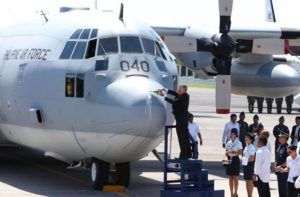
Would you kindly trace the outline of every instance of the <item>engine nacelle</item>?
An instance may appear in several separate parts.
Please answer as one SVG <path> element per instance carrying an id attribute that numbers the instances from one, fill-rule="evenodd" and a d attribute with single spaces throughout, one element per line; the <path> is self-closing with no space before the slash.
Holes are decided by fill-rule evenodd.
<path id="1" fill-rule="evenodd" d="M 264 64 L 252 63 L 253 64 L 236 62 L 232 66 L 231 72 L 232 78 L 232 93 L 236 94 L 253 96 L 268 97 L 274 98 L 279 97 L 283 97 L 294 93 L 299 91 L 300 79 L 300 74 L 293 68 L 288 65 L 284 64 L 277 64 L 273 62 L 269 62 Z"/>
<path id="2" fill-rule="evenodd" d="M 191 52 L 189 53 L 177 53 L 176 56 L 177 60 L 179 60 L 185 66 L 191 70 L 197 73 L 200 78 L 203 79 L 210 79 L 215 76 L 216 76 L 217 73 L 215 68 L 212 64 L 213 55 L 209 53 L 205 52 Z"/>

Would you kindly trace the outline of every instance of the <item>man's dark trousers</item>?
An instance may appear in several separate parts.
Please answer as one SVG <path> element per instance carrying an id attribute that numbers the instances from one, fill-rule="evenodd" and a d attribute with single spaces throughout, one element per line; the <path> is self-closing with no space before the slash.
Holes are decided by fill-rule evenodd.
<path id="1" fill-rule="evenodd" d="M 288 173 L 279 173 L 281 172 L 277 173 L 276 172 L 278 183 L 279 197 L 287 197 L 287 185 Z"/>
<path id="2" fill-rule="evenodd" d="M 188 123 L 188 122 L 180 122 L 176 124 L 176 130 L 178 138 L 179 145 L 181 150 L 180 155 L 180 159 L 184 159 L 191 158 L 191 150 L 189 138 Z"/>
<path id="3" fill-rule="evenodd" d="M 269 183 L 266 183 L 262 182 L 260 178 L 258 177 L 257 177 L 258 179 L 257 184 L 257 188 L 259 195 L 259 197 L 268 197 L 272 196 L 270 194 L 270 190 Z"/>

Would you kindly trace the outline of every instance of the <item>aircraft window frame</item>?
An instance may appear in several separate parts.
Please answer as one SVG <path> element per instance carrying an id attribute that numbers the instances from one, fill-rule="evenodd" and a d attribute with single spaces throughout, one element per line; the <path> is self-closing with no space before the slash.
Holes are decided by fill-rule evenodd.
<path id="1" fill-rule="evenodd" d="M 89 39 L 91 31 L 91 29 L 84 29 L 81 34 L 79 38 L 80 39 Z"/>
<path id="2" fill-rule="evenodd" d="M 162 50 L 164 55 L 165 55 L 167 61 L 171 61 L 172 59 L 172 58 L 168 56 L 168 52 L 166 50 L 164 43 L 160 42 L 158 42 Z"/>
<path id="3" fill-rule="evenodd" d="M 67 41 L 63 50 L 60 56 L 60 59 L 68 59 L 72 56 L 74 49 L 77 44 L 77 42 L 75 41 Z"/>
<path id="4" fill-rule="evenodd" d="M 155 53 L 155 49 L 156 51 L 155 46 L 156 48 L 155 44 L 155 41 L 152 39 L 147 38 L 143 37 L 141 37 L 141 42 L 145 53 L 148 54 L 153 55 L 154 57 Z M 152 50 L 148 47 L 150 46 L 149 43 L 151 42 L 153 42 L 153 50 Z M 147 41 L 148 43 L 146 43 Z"/>
<path id="5" fill-rule="evenodd" d="M 85 56 L 85 54 L 87 46 L 87 42 L 85 41 L 78 41 L 72 55 L 71 59 L 83 59 Z"/>
<path id="6" fill-rule="evenodd" d="M 159 52 L 161 57 L 166 60 L 167 60 L 166 55 L 165 55 L 163 50 L 159 42 L 157 41 L 155 41 L 156 45 L 156 49 L 157 48 Z"/>
<path id="7" fill-rule="evenodd" d="M 97 38 L 98 34 L 98 29 L 92 29 L 90 37 L 90 39 Z"/>
<path id="8" fill-rule="evenodd" d="M 85 59 L 87 59 L 95 57 L 96 53 L 97 45 L 97 39 L 92 39 L 91 41 L 90 39 L 87 45 L 87 48 L 85 56 Z"/>
<path id="9" fill-rule="evenodd" d="M 139 37 L 137 37 L 139 36 L 123 35 L 119 37 L 120 39 L 120 49 L 121 53 L 136 53 L 140 54 L 144 53 L 141 41 Z M 128 45 L 129 44 L 131 45 Z M 136 45 L 133 45 L 134 44 Z"/>
<path id="10" fill-rule="evenodd" d="M 98 39 L 97 52 L 97 56 L 108 54 L 112 54 L 119 53 L 119 41 L 117 36 L 112 36 L 108 37 L 100 38 Z M 116 42 L 112 44 L 111 45 L 111 41 Z M 103 43 L 103 41 L 108 41 L 105 43 Z M 106 48 L 109 47 L 111 48 Z"/>
<path id="11" fill-rule="evenodd" d="M 84 29 L 78 29 L 71 35 L 70 39 L 78 39 L 80 36 L 83 30 Z"/>

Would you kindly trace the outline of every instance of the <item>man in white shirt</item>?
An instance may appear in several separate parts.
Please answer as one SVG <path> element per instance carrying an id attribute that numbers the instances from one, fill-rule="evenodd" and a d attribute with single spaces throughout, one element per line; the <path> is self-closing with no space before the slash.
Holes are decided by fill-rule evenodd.
<path id="1" fill-rule="evenodd" d="M 189 113 L 189 118 L 188 127 L 190 136 L 190 141 L 192 153 L 192 158 L 197 159 L 198 159 L 198 137 L 200 141 L 200 145 L 202 145 L 202 137 L 200 131 L 200 127 L 194 122 L 193 121 L 193 114 Z"/>
<path id="2" fill-rule="evenodd" d="M 226 124 L 223 132 L 222 141 L 223 148 L 225 148 L 226 143 L 230 140 L 231 136 L 231 130 L 234 128 L 236 128 L 238 132 L 238 137 L 240 133 L 240 126 L 237 122 L 237 115 L 235 114 L 231 114 L 230 118 L 230 122 L 229 122 Z"/>
<path id="3" fill-rule="evenodd" d="M 257 189 L 260 197 L 270 197 L 270 189 L 269 185 L 270 177 L 271 154 L 267 147 L 266 148 L 267 143 L 267 139 L 264 137 L 259 137 L 257 144 L 259 148 L 256 153 L 254 169 L 254 172 L 253 181 L 256 182 Z"/>

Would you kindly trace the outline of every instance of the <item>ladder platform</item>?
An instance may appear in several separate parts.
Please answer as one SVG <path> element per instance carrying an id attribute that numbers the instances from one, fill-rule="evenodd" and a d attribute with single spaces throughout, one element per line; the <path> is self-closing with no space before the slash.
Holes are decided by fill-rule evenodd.
<path id="1" fill-rule="evenodd" d="M 208 170 L 202 168 L 202 161 L 197 159 L 174 159 L 170 158 L 168 148 L 168 134 L 173 131 L 169 129 L 175 128 L 175 126 L 165 126 L 165 149 L 164 154 L 165 152 L 164 159 L 164 186 L 160 193 L 160 197 L 199 197 L 197 196 L 206 197 L 224 197 L 224 190 L 214 190 L 214 180 L 208 180 Z M 168 176 L 169 173 L 175 173 L 179 175 L 179 179 L 170 179 Z"/>

